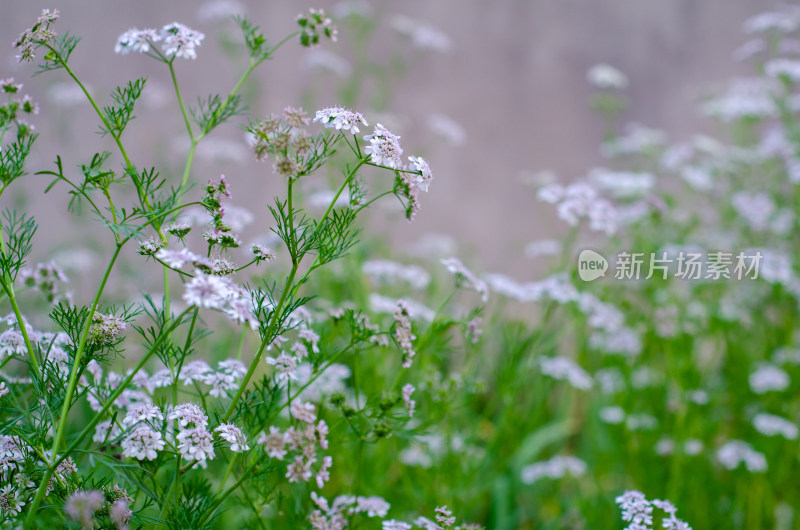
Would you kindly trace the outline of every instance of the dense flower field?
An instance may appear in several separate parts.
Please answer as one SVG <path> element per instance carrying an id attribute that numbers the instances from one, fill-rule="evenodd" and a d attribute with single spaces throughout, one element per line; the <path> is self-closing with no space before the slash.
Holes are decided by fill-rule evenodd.
<path id="1" fill-rule="evenodd" d="M 18 60 L 43 77 L 0 79 L 0 196 L 36 177 L 51 180 L 48 193 L 64 196 L 65 212 L 38 212 L 5 198 L 0 225 L 0 458 L 0 524 L 4 528 L 152 528 L 611 529 L 800 528 L 798 472 L 800 337 L 795 328 L 800 289 L 795 257 L 800 199 L 800 40 L 800 9 L 785 6 L 744 22 L 748 40 L 733 56 L 753 64 L 753 74 L 702 100 L 699 110 L 718 123 L 719 134 L 671 144 L 663 132 L 637 124 L 619 125 L 629 79 L 612 65 L 596 65 L 586 76 L 595 91 L 591 104 L 607 127 L 600 151 L 608 164 L 568 183 L 542 172 L 525 182 L 533 204 L 561 220 L 553 239 L 530 242 L 524 252 L 550 273 L 519 280 L 466 265 L 450 240 L 431 236 L 407 253 L 391 247 L 368 227 L 377 217 L 400 223 L 412 221 L 438 179 L 458 178 L 445 167 L 429 167 L 430 146 L 377 121 L 371 108 L 354 109 L 360 84 L 402 74 L 395 66 L 356 68 L 334 52 L 339 30 L 370 36 L 379 15 L 349 1 L 330 14 L 312 8 L 286 24 L 287 34 L 273 44 L 253 20 L 237 14 L 238 42 L 229 45 L 247 64 L 229 91 L 190 102 L 181 95 L 180 64 L 201 54 L 211 39 L 180 22 L 149 28 L 122 28 L 115 49 L 121 62 L 140 53 L 159 63 L 186 135 L 186 157 L 179 172 L 130 156 L 126 142 L 150 80 L 136 76 L 110 94 L 94 94 L 69 59 L 90 46 L 60 27 L 58 10 L 45 10 L 14 43 Z M 255 70 L 287 46 L 313 47 L 312 65 L 342 78 L 341 102 L 306 112 L 295 100 L 265 116 L 251 115 L 242 94 Z M 100 129 L 72 131 L 98 150 L 89 160 L 75 160 L 73 153 L 36 154 L 40 138 L 52 134 L 47 109 L 25 93 L 47 75 L 71 84 Z M 77 294 L 58 259 L 34 262 L 38 215 L 73 217 L 103 246 L 104 261 Z M 240 145 L 216 144 L 219 151 L 245 150 L 284 189 L 256 214 L 237 206 L 238 180 L 207 172 L 196 156 L 221 128 L 240 128 Z M 389 24 L 417 50 L 438 53 L 451 46 L 446 34 L 423 22 L 396 15 Z M 450 116 L 433 115 L 426 125 L 447 144 L 460 145 L 467 134 Z M 246 242 L 240 233 L 247 224 L 262 226 L 263 236 Z M 237 2 L 216 2 L 209 19 L 227 13 Z"/>

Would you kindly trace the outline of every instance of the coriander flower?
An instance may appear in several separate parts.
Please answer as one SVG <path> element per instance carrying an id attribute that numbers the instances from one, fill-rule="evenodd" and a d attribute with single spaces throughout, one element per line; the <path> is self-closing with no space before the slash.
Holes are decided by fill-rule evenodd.
<path id="1" fill-rule="evenodd" d="M 139 460 L 153 460 L 157 458 L 157 451 L 164 450 L 165 442 L 162 438 L 162 434 L 154 430 L 149 426 L 142 425 L 138 427 L 123 440 L 121 444 L 124 456 L 135 458 Z"/>
<path id="2" fill-rule="evenodd" d="M 241 430 L 232 424 L 226 424 L 219 425 L 214 431 L 220 433 L 220 437 L 227 441 L 231 444 L 230 448 L 232 452 L 241 453 L 250 449 L 245 436 Z"/>
<path id="3" fill-rule="evenodd" d="M 382 530 L 411 530 L 412 526 L 409 524 L 404 522 L 393 520 L 382 521 Z"/>
<path id="4" fill-rule="evenodd" d="M 430 183 L 432 179 L 432 174 L 428 163 L 421 157 L 410 156 L 409 159 L 414 166 L 416 170 L 420 172 L 420 175 L 416 175 L 414 179 L 413 184 L 422 191 L 427 192 Z"/>
<path id="5" fill-rule="evenodd" d="M 266 358 L 266 362 L 274 367 L 278 373 L 278 379 L 281 381 L 296 380 L 297 378 L 294 372 L 297 368 L 297 359 L 294 357 L 285 353 L 281 353 L 277 358 L 269 357 Z"/>
<path id="6" fill-rule="evenodd" d="M 115 48 L 115 53 L 124 55 L 132 51 L 142 53 L 150 52 L 151 44 L 162 39 L 155 29 L 148 29 L 140 30 L 133 28 L 121 34 L 118 38 Z"/>
<path id="7" fill-rule="evenodd" d="M 634 530 L 650 528 L 653 522 L 652 517 L 653 508 L 651 504 L 642 493 L 634 490 L 635 491 L 626 491 L 622 496 L 618 496 L 615 501 L 622 508 L 622 520 L 631 523 L 627 530 Z"/>
<path id="8" fill-rule="evenodd" d="M 355 112 L 339 107 L 328 107 L 316 112 L 313 122 L 319 122 L 327 128 L 334 128 L 338 130 L 350 131 L 355 134 L 360 132 L 359 125 L 369 126 L 363 114 Z"/>
<path id="9" fill-rule="evenodd" d="M 402 397 L 405 407 L 407 408 L 409 417 L 413 417 L 415 409 L 416 402 L 410 398 L 415 390 L 414 386 L 410 384 L 405 384 L 402 389 Z"/>
<path id="10" fill-rule="evenodd" d="M 178 444 L 177 448 L 183 457 L 189 460 L 196 460 L 202 463 L 215 458 L 212 434 L 208 430 L 203 427 L 195 427 L 195 428 L 183 430 L 176 437 Z"/>
<path id="11" fill-rule="evenodd" d="M 279 429 L 274 426 L 270 426 L 268 435 L 263 431 L 257 440 L 257 443 L 264 445 L 264 449 L 267 455 L 271 458 L 275 458 L 278 460 L 283 460 L 287 453 L 286 447 L 288 440 L 285 433 L 281 433 Z"/>
<path id="12" fill-rule="evenodd" d="M 332 456 L 324 456 L 321 466 L 315 478 L 316 478 L 317 486 L 321 489 L 324 485 L 330 478 L 329 468 L 332 466 Z"/>
<path id="13" fill-rule="evenodd" d="M 275 260 L 275 256 L 273 252 L 268 248 L 262 245 L 257 244 L 253 244 L 250 249 L 255 261 L 259 263 L 263 261 L 271 261 Z"/>
<path id="14" fill-rule="evenodd" d="M 146 422 L 152 424 L 152 420 L 163 420 L 164 416 L 159 408 L 151 403 L 135 403 L 130 406 L 127 414 L 121 423 L 125 426 L 130 426 L 140 422 Z"/>
<path id="15" fill-rule="evenodd" d="M 204 38 L 204 34 L 191 29 L 180 23 L 174 22 L 163 27 L 160 36 L 164 42 L 162 46 L 165 55 L 191 59 L 196 59 L 196 47 L 200 46 L 201 42 Z"/>
<path id="16" fill-rule="evenodd" d="M 19 490 L 15 489 L 9 484 L 0 489 L 0 511 L 3 515 L 12 516 L 12 517 L 17 515 L 22 512 L 22 507 L 26 504 L 19 496 Z"/>
<path id="17" fill-rule="evenodd" d="M 304 403 L 298 399 L 294 399 L 291 404 L 290 409 L 291 416 L 300 421 L 306 423 L 312 423 L 316 421 L 316 414 L 314 405 L 310 403 Z"/>
<path id="18" fill-rule="evenodd" d="M 416 353 L 413 342 L 416 338 L 412 331 L 409 310 L 404 300 L 397 300 L 397 308 L 394 315 L 395 327 L 393 336 L 401 350 L 403 354 L 403 359 L 402 368 L 409 368 Z"/>
<path id="19" fill-rule="evenodd" d="M 218 309 L 224 309 L 225 303 L 229 300 L 238 296 L 240 292 L 239 288 L 228 278 L 197 272 L 196 276 L 187 283 L 183 297 L 184 301 L 189 305 L 195 305 L 199 307 Z"/>
<path id="20" fill-rule="evenodd" d="M 590 84 L 602 89 L 625 89 L 628 85 L 628 79 L 626 75 L 617 69 L 607 64 L 598 64 L 591 68 L 587 73 L 587 79 Z"/>
<path id="21" fill-rule="evenodd" d="M 371 160 L 374 164 L 381 165 L 396 169 L 401 169 L 402 163 L 400 156 L 404 152 L 399 143 L 400 136 L 395 135 L 389 131 L 381 124 L 377 124 L 372 135 L 364 136 L 363 140 L 371 142 L 369 146 L 365 147 L 364 152 L 371 155 Z"/>
<path id="22" fill-rule="evenodd" d="M 79 522 L 82 528 L 93 528 L 95 525 L 94 516 L 96 512 L 103 508 L 105 501 L 103 494 L 97 490 L 92 490 L 88 491 L 77 491 L 68 498 L 64 505 L 64 512 L 74 521 Z"/>
<path id="23" fill-rule="evenodd" d="M 173 420 L 177 420 L 181 429 L 186 429 L 190 424 L 195 428 L 206 428 L 208 424 L 208 419 L 203 409 L 198 405 L 191 402 L 183 403 L 176 406 L 173 411 L 169 414 L 168 419 Z"/>
<path id="24" fill-rule="evenodd" d="M 312 475 L 310 467 L 312 462 L 304 460 L 303 456 L 296 456 L 294 461 L 287 466 L 286 478 L 288 478 L 290 483 L 300 480 L 309 481 Z"/>

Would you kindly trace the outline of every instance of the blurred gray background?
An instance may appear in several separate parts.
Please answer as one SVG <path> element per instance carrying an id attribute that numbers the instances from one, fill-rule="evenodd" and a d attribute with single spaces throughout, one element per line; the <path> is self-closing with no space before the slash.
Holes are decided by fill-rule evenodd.
<path id="1" fill-rule="evenodd" d="M 131 27 L 158 27 L 176 20 L 207 34 L 195 61 L 178 60 L 177 69 L 186 100 L 231 89 L 243 68 L 241 53 L 235 60 L 221 43 L 236 41 L 238 28 L 214 15 L 243 8 L 273 43 L 294 30 L 294 16 L 308 7 L 322 7 L 342 15 L 348 8 L 365 11 L 378 27 L 364 45 L 355 37 L 366 27 L 355 16 L 339 21 L 340 43 L 322 45 L 345 60 L 338 68 L 366 68 L 381 75 L 366 80 L 354 103 L 374 121 L 384 120 L 401 131 L 406 154 L 421 154 L 429 159 L 435 178 L 429 193 L 422 197 L 422 211 L 412 224 L 396 218 L 374 224 L 404 248 L 428 233 L 448 234 L 458 239 L 460 256 L 479 270 L 510 273 L 522 279 L 532 279 L 533 264 L 523 257 L 522 247 L 533 239 L 562 235 L 566 228 L 553 219 L 550 207 L 536 202 L 534 191 L 521 183 L 531 172 L 546 169 L 569 181 L 604 163 L 598 151 L 603 123 L 587 106 L 592 89 L 585 80 L 588 67 L 605 61 L 628 74 L 630 106 L 621 121 L 636 121 L 665 130 L 673 141 L 687 138 L 698 132 L 713 133 L 713 124 L 696 111 L 697 97 L 736 75 L 747 75 L 751 66 L 734 62 L 731 52 L 747 40 L 740 29 L 743 20 L 773 5 L 765 0 L 421 0 L 359 2 L 346 5 L 329 0 L 269 2 L 203 2 L 192 0 L 91 1 L 52 2 L 1 0 L 0 5 L 0 78 L 14 76 L 41 105 L 41 113 L 32 120 L 41 136 L 30 170 L 48 169 L 58 152 L 69 169 L 88 161 L 94 152 L 114 146 L 96 134 L 97 123 L 87 104 L 78 99 L 62 71 L 33 77 L 34 65 L 17 65 L 11 43 L 45 7 L 61 9 L 56 31 L 74 33 L 83 39 L 72 57 L 73 68 L 103 103 L 113 88 L 143 74 L 150 78 L 146 96 L 124 139 L 139 166 L 155 165 L 174 182 L 179 182 L 187 136 L 171 90 L 167 68 L 139 54 L 116 55 L 113 48 L 119 34 Z M 250 209 L 257 220 L 246 229 L 250 239 L 266 232 L 269 220 L 265 206 L 283 186 L 269 164 L 255 164 L 247 154 L 239 118 L 216 130 L 200 147 L 192 178 L 199 183 L 225 172 L 233 188 L 234 202 Z M 257 71 L 244 94 L 256 116 L 279 111 L 287 105 L 316 105 L 309 110 L 338 103 L 348 78 L 309 68 L 307 51 L 292 41 Z M 37 248 L 93 245 L 81 224 L 64 224 L 65 188 L 59 186 L 44 200 L 37 197 L 49 181 L 44 177 L 30 176 L 23 195 L 19 190 L 3 197 L 4 205 L 30 197 L 41 226 Z M 439 29 L 449 40 L 449 51 L 423 50 L 391 28 L 399 13 Z M 461 146 L 437 139 L 426 123 L 435 112 L 457 121 L 467 135 Z"/>

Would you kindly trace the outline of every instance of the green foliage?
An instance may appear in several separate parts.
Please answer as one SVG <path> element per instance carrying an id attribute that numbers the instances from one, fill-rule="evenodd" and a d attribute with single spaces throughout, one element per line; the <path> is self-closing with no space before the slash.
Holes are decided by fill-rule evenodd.
<path id="1" fill-rule="evenodd" d="M 212 94 L 204 99 L 198 97 L 197 108 L 190 109 L 193 119 L 203 132 L 208 133 L 232 117 L 243 115 L 248 111 L 242 101 L 241 96 L 237 95 L 223 99 L 219 94 Z"/>
<path id="2" fill-rule="evenodd" d="M 37 71 L 34 75 L 65 68 L 73 52 L 80 41 L 80 38 L 69 34 L 69 32 L 65 32 L 64 34 L 56 36 L 51 44 L 52 48 L 48 48 L 43 57 L 45 61 L 40 64 Z"/>
<path id="3" fill-rule="evenodd" d="M 0 181 L 4 188 L 11 184 L 14 180 L 26 174 L 24 167 L 27 158 L 30 154 L 31 148 L 38 135 L 32 133 L 31 135 L 19 136 L 13 141 L 6 145 L 0 151 Z"/>
<path id="4" fill-rule="evenodd" d="M 108 128 L 101 126 L 101 133 L 104 135 L 109 133 L 116 137 L 120 137 L 130 121 L 134 118 L 133 114 L 134 106 L 141 94 L 146 82 L 146 78 L 141 77 L 133 81 L 129 81 L 125 87 L 118 87 L 110 96 L 116 105 L 105 106 L 103 110 Z"/>
<path id="5" fill-rule="evenodd" d="M 2 215 L 2 228 L 4 241 L 0 255 L 0 271 L 5 286 L 9 282 L 14 282 L 21 268 L 25 266 L 27 258 L 32 250 L 32 240 L 38 226 L 33 218 L 23 213 L 18 215 L 17 211 L 5 209 Z"/>

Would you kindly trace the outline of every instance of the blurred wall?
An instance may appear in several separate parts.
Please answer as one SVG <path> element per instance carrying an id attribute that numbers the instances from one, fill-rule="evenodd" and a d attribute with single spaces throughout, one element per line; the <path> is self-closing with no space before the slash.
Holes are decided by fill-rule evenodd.
<path id="1" fill-rule="evenodd" d="M 768 7 L 764 0 L 408 0 L 371 2 L 375 14 L 385 19 L 366 53 L 389 61 L 397 49 L 405 54 L 406 76 L 392 85 L 394 98 L 387 110 L 401 126 L 406 152 L 428 155 L 436 177 L 416 221 L 378 224 L 403 245 L 429 232 L 452 234 L 463 244 L 461 252 L 468 260 L 473 253 L 476 269 L 512 273 L 525 280 L 533 276 L 532 264 L 522 257 L 522 246 L 533 239 L 563 234 L 565 228 L 553 219 L 549 207 L 536 203 L 534 192 L 520 183 L 521 173 L 544 169 L 554 170 L 564 181 L 577 178 L 602 161 L 597 148 L 602 135 L 600 120 L 586 107 L 591 90 L 584 79 L 587 68 L 604 61 L 626 72 L 632 84 L 627 92 L 632 103 L 624 117 L 666 130 L 672 139 L 683 139 L 698 131 L 713 132 L 712 123 L 698 116 L 693 102 L 701 92 L 749 69 L 732 61 L 731 52 L 746 40 L 740 29 L 744 19 Z M 197 61 L 180 61 L 178 71 L 187 101 L 213 91 L 226 92 L 234 83 L 243 65 L 232 63 L 218 46 L 221 23 L 225 34 L 235 35 L 230 24 L 200 19 L 196 0 L 139 0 L 135 2 L 58 1 L 0 1 L 0 77 L 15 76 L 41 104 L 42 113 L 33 120 L 42 136 L 31 170 L 45 169 L 58 151 L 69 168 L 88 160 L 101 144 L 113 152 L 112 144 L 88 133 L 98 130 L 88 106 L 58 91 L 67 77 L 59 72 L 32 78 L 33 65 L 17 65 L 10 44 L 44 7 L 61 9 L 58 32 L 69 31 L 84 38 L 73 56 L 74 68 L 98 96 L 139 75 L 150 76 L 151 92 L 124 139 L 140 165 L 156 165 L 177 182 L 181 166 L 178 159 L 185 134 L 165 68 L 146 57 L 114 55 L 116 36 L 130 27 L 156 27 L 177 20 L 206 33 Z M 256 114 L 280 111 L 285 105 L 299 105 L 312 94 L 321 105 L 334 104 L 336 76 L 321 76 L 304 67 L 304 50 L 291 43 L 259 70 L 247 95 Z M 239 159 L 240 152 L 217 142 L 217 151 L 199 159 L 192 176 L 199 183 L 224 171 L 233 185 L 234 199 L 254 212 L 262 224 L 249 228 L 254 234 L 267 231 L 265 203 L 280 189 L 270 167 Z M 391 13 L 401 13 L 437 26 L 451 38 L 450 52 L 413 52 L 412 45 L 393 34 L 386 21 Z M 274 43 L 293 29 L 293 17 L 310 4 L 294 0 L 290 2 L 243 2 L 249 15 Z M 424 124 L 428 114 L 442 112 L 463 124 L 468 140 L 460 147 L 434 143 Z M 65 235 L 63 217 L 39 212 L 42 229 L 39 242 L 72 243 L 85 239 L 73 229 Z M 340 24 L 341 43 L 324 46 L 351 59 L 355 53 L 348 24 Z M 34 205 L 60 210 L 67 201 L 62 187 Z M 228 124 L 213 136 L 243 145 L 241 131 Z M 43 177 L 30 177 L 27 187 L 34 195 L 48 184 Z M 376 96 L 374 90 L 359 103 L 365 110 Z M 315 2 L 320 7 L 332 8 L 334 1 Z"/>

